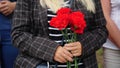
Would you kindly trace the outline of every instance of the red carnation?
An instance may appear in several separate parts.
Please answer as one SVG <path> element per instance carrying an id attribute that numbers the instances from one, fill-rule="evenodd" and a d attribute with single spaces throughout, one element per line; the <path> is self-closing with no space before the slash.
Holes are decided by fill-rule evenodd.
<path id="1" fill-rule="evenodd" d="M 75 11 L 77 12 L 72 12 L 70 15 L 70 22 L 71 30 L 75 32 L 75 33 L 82 34 L 84 30 L 85 26 L 86 28 L 86 23 L 84 19 L 84 15 L 79 11 Z"/>
<path id="2" fill-rule="evenodd" d="M 50 24 L 50 26 L 57 28 L 60 30 L 61 30 L 67 27 L 69 22 L 68 18 L 68 14 L 64 14 L 60 15 L 51 19 Z"/>
<path id="3" fill-rule="evenodd" d="M 71 9 L 69 8 L 62 8 L 58 10 L 57 13 L 58 16 L 62 14 L 67 14 L 71 13 Z"/>
<path id="4" fill-rule="evenodd" d="M 59 29 L 60 30 L 64 29 L 65 28 L 69 25 L 70 25 L 72 31 L 76 32 L 74 33 L 82 34 L 86 26 L 86 23 L 84 19 L 84 14 L 79 11 L 71 12 L 73 11 L 69 8 L 61 8 L 59 11 L 58 9 L 57 16 L 51 19 L 50 24 L 51 26 Z"/>

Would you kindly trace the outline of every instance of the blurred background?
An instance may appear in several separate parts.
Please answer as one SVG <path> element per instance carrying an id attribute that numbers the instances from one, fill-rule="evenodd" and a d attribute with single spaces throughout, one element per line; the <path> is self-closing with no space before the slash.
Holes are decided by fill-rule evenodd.
<path id="1" fill-rule="evenodd" d="M 103 49 L 102 48 L 98 50 L 96 54 L 97 54 L 98 67 L 101 68 L 103 68 Z"/>

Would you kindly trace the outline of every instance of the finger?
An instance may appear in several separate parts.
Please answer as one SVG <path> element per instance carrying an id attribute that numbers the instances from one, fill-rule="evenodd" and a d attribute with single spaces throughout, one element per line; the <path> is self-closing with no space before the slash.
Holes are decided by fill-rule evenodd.
<path id="1" fill-rule="evenodd" d="M 5 1 L 0 1 L 1 4 L 5 4 L 7 2 Z"/>
<path id="2" fill-rule="evenodd" d="M 68 60 L 67 61 L 73 62 L 72 61 L 74 60 L 72 59 L 73 55 L 71 53 L 66 50 L 64 51 L 62 52 L 64 52 L 63 55 L 64 58 Z"/>
<path id="3" fill-rule="evenodd" d="M 62 63 L 66 62 L 67 60 L 62 56 L 64 48 L 60 46 L 57 47 L 59 48 L 57 48 L 54 56 L 54 60 Z"/>
<path id="4" fill-rule="evenodd" d="M 70 52 L 73 54 L 80 52 L 77 50 L 75 50 Z"/>
<path id="5" fill-rule="evenodd" d="M 60 53 L 56 53 L 58 54 L 55 54 L 54 60 L 62 63 L 66 62 L 67 60 L 63 57 L 62 56 Z"/>
<path id="6" fill-rule="evenodd" d="M 0 6 L 0 10 L 5 8 L 7 6 L 1 5 Z"/>
<path id="7" fill-rule="evenodd" d="M 8 13 L 8 11 L 1 12 L 5 15 L 9 14 Z"/>
<path id="8" fill-rule="evenodd" d="M 68 47 L 75 47 L 75 44 L 73 43 L 68 43 L 70 44 L 66 44 L 63 46 Z"/>
<path id="9" fill-rule="evenodd" d="M 0 11 L 0 12 L 4 12 L 8 10 L 9 8 L 10 7 L 3 7 L 5 8 L 1 8 Z"/>
<path id="10" fill-rule="evenodd" d="M 72 42 L 74 43 L 65 44 L 64 47 L 72 47 L 81 46 L 80 42 Z"/>
<path id="11" fill-rule="evenodd" d="M 60 57 L 56 57 L 55 60 L 56 61 L 62 63 L 68 62 L 65 60 L 65 59 L 59 56 Z"/>
<path id="12" fill-rule="evenodd" d="M 74 53 L 73 55 L 77 57 L 77 56 L 81 56 L 81 53 Z"/>
<path id="13" fill-rule="evenodd" d="M 61 55 L 59 55 L 58 58 L 59 59 L 61 63 L 64 63 L 68 61 Z"/>
<path id="14" fill-rule="evenodd" d="M 1 12 L 5 15 L 9 14 L 11 12 L 8 10 Z"/>
<path id="15" fill-rule="evenodd" d="M 68 61 L 72 62 L 73 60 L 73 59 L 65 54 L 62 54 L 62 58 L 63 57 Z"/>
<path id="16" fill-rule="evenodd" d="M 73 56 L 68 50 L 63 47 L 65 50 L 63 52 L 70 57 L 74 57 Z"/>
<path id="17" fill-rule="evenodd" d="M 4 14 L 6 16 L 8 15 L 11 14 L 11 12 L 7 12 L 2 14 Z"/>
<path id="18" fill-rule="evenodd" d="M 75 47 L 64 47 L 65 49 L 69 51 L 73 51 L 79 48 Z"/>
<path id="19" fill-rule="evenodd" d="M 82 54 L 81 50 L 77 51 L 74 51 L 70 52 L 74 55 L 72 56 L 81 56 Z"/>
<path id="20" fill-rule="evenodd" d="M 6 7 L 7 5 L 8 4 L 4 1 L 1 1 L 0 4 L 0 9 Z"/>

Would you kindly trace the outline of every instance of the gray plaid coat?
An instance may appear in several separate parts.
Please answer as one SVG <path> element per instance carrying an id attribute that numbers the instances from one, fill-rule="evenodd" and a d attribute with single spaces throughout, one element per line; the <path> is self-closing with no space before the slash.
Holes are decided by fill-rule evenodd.
<path id="1" fill-rule="evenodd" d="M 39 64 L 45 60 L 45 61 L 54 62 L 53 57 L 57 47 L 58 47 L 59 44 L 58 44 L 53 41 L 48 39 L 48 31 L 47 14 L 47 8 L 42 8 L 39 2 L 39 0 L 18 0 L 17 3 L 16 8 L 14 12 L 12 27 L 12 41 L 14 45 L 15 46 L 20 49 L 20 53 L 17 58 L 15 64 L 15 68 L 34 68 Z M 85 64 L 85 68 L 97 68 L 97 63 L 95 53 L 105 42 L 108 34 L 105 25 L 106 25 L 105 21 L 101 7 L 100 0 L 94 0 L 95 2 L 96 12 L 95 14 L 86 10 L 86 9 L 82 4 L 77 2 L 74 0 L 73 4 L 72 5 L 72 9 L 74 10 L 78 10 L 82 11 L 85 15 L 85 19 L 87 23 L 87 26 L 85 30 L 84 34 L 80 35 L 77 37 L 81 44 L 82 44 L 83 48 L 82 54 L 81 58 L 83 59 L 83 63 Z"/>

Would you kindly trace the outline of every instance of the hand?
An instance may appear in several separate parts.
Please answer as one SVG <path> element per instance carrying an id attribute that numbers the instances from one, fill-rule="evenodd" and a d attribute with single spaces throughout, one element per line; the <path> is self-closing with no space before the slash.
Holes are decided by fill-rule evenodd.
<path id="1" fill-rule="evenodd" d="M 82 46 L 80 42 L 72 42 L 74 43 L 65 44 L 64 47 L 65 49 L 71 52 L 73 56 L 80 56 L 82 53 Z"/>
<path id="2" fill-rule="evenodd" d="M 63 48 L 64 47 L 59 46 L 56 51 L 54 56 L 54 60 L 61 63 L 66 63 L 68 61 L 72 62 L 74 60 L 72 58 L 73 56 L 70 52 Z"/>
<path id="3" fill-rule="evenodd" d="M 0 12 L 7 16 L 8 15 L 12 13 L 15 8 L 16 4 L 16 2 L 5 1 L 1 1 L 0 4 Z"/>

